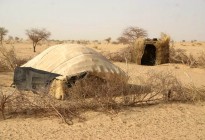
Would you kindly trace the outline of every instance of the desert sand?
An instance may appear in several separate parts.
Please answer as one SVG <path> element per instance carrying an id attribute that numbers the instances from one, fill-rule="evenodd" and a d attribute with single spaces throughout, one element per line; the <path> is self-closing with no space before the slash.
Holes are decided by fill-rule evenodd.
<path id="1" fill-rule="evenodd" d="M 26 139 L 83 139 L 157 139 L 191 139 L 189 140 L 198 139 L 205 139 L 205 102 L 187 103 L 171 103 L 162 103 L 154 105 L 148 105 L 132 107 L 127 107 L 121 110 L 117 113 L 112 113 L 114 114 L 91 111 L 84 112 L 82 115 L 87 119 L 83 121 L 79 121 L 77 118 L 73 120 L 74 124 L 69 126 L 56 117 L 18 116 L 2 120 L 0 117 L 0 140 L 13 139 L 19 140 Z M 139 84 L 139 76 L 146 78 L 147 77 L 146 73 L 150 71 L 159 72 L 166 72 L 168 71 L 172 73 L 181 81 L 184 86 L 191 83 L 198 87 L 205 85 L 205 69 L 199 68 L 191 68 L 188 66 L 181 64 L 165 64 L 157 66 L 144 66 L 133 64 L 127 64 L 120 62 L 113 62 L 118 66 L 128 73 L 130 77 L 129 82 L 131 84 Z M 17 53 L 17 56 L 23 58 L 32 58 L 50 46 L 56 44 L 54 43 L 40 45 L 42 46 L 37 46 L 37 53 L 32 53 L 32 44 L 28 42 L 26 43 L 17 43 L 13 45 Z M 195 44 L 188 42 L 179 43 L 175 43 L 176 48 L 184 49 L 186 53 L 190 53 L 197 57 L 201 52 L 205 51 L 205 43 Z M 106 44 L 89 44 L 88 46 L 95 49 L 100 52 L 115 52 L 127 46 L 122 45 Z M 0 87 L 10 91 L 10 85 L 12 82 L 13 72 L 0 72 Z M 7 44 L 9 48 L 11 46 Z"/>
<path id="2" fill-rule="evenodd" d="M 205 139 L 205 103 L 191 104 L 181 104 L 175 103 L 173 104 L 162 104 L 154 106 L 136 107 L 132 108 L 128 108 L 115 115 L 107 115 L 102 113 L 94 112 L 86 112 L 87 121 L 81 122 L 74 122 L 75 125 L 69 126 L 62 122 L 57 118 L 31 118 L 33 117 L 25 118 L 19 118 L 9 119 L 0 122 L 0 139 L 4 140 L 7 139 L 37 139 L 94 139 L 160 139 L 191 139 L 189 140 L 198 139 Z"/>

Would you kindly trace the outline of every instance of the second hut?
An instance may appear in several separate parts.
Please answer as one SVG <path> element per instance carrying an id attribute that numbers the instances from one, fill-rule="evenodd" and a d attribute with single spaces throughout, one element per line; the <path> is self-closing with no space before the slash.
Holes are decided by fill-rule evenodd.
<path id="1" fill-rule="evenodd" d="M 140 38 L 135 41 L 132 54 L 132 58 L 134 62 L 140 65 L 152 65 L 150 66 L 157 65 L 167 63 L 169 62 L 169 43 L 170 39 L 168 36 L 164 36 L 159 39 L 148 39 Z"/>

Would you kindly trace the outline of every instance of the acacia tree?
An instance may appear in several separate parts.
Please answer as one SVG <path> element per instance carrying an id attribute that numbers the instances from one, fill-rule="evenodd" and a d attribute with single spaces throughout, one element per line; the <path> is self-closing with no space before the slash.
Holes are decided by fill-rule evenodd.
<path id="1" fill-rule="evenodd" d="M 111 39 L 111 37 L 109 37 L 106 39 L 104 40 L 108 42 L 106 43 L 110 43 Z"/>
<path id="2" fill-rule="evenodd" d="M 3 44 L 3 40 L 4 36 L 8 33 L 8 30 L 3 27 L 0 27 L 0 40 L 1 46 Z"/>
<path id="3" fill-rule="evenodd" d="M 118 40 L 120 43 L 129 44 L 133 43 L 136 39 L 142 37 L 144 38 L 148 36 L 147 31 L 145 29 L 137 27 L 129 27 L 127 28 L 123 31 L 122 36 L 118 38 Z"/>
<path id="4" fill-rule="evenodd" d="M 28 35 L 28 36 L 33 42 L 33 51 L 36 52 L 36 47 L 39 42 L 39 41 L 43 40 L 47 40 L 51 34 L 50 32 L 45 29 L 38 29 L 32 28 L 34 29 L 26 30 L 26 35 Z"/>

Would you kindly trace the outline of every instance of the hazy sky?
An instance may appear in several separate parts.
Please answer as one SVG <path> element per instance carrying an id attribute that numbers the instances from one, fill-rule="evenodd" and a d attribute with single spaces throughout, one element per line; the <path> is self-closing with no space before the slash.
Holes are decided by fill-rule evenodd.
<path id="1" fill-rule="evenodd" d="M 4 27 L 9 30 L 8 35 L 16 36 L 26 38 L 25 31 L 26 29 L 35 28 L 45 28 L 52 33 L 51 39 L 91 39 L 93 40 L 98 39 L 100 40 L 109 37 L 115 39 L 121 35 L 124 28 L 131 26 L 137 26 L 147 30 L 150 38 L 155 37 L 159 37 L 160 33 L 164 32 L 170 35 L 175 40 L 201 40 L 205 41 L 205 0 L 0 0 L 0 27 Z"/>

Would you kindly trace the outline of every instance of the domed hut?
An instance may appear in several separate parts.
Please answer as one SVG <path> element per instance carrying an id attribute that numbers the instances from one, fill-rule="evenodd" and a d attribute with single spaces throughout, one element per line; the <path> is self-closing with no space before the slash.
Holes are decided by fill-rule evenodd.
<path id="1" fill-rule="evenodd" d="M 152 66 L 153 65 L 157 65 L 167 63 L 169 62 L 169 43 L 170 39 L 168 36 L 164 36 L 159 39 L 148 39 L 140 38 L 135 41 L 133 49 L 132 57 L 134 62 L 140 65 L 148 65 Z"/>
<path id="2" fill-rule="evenodd" d="M 107 81 L 111 81 L 116 78 L 123 79 L 121 80 L 126 80 L 127 78 L 126 74 L 121 69 L 110 62 L 110 61 L 100 54 L 92 49 L 81 45 L 75 44 L 60 44 L 62 45 L 57 45 L 50 47 L 20 67 L 16 67 L 14 74 L 14 84 L 18 89 L 22 90 L 26 90 L 37 91 L 40 89 L 50 87 L 55 87 L 53 91 L 55 92 L 51 94 L 58 99 L 64 99 L 65 95 L 64 88 L 68 87 L 69 88 L 78 80 L 84 78 L 88 75 L 95 76 L 99 78 Z"/>

